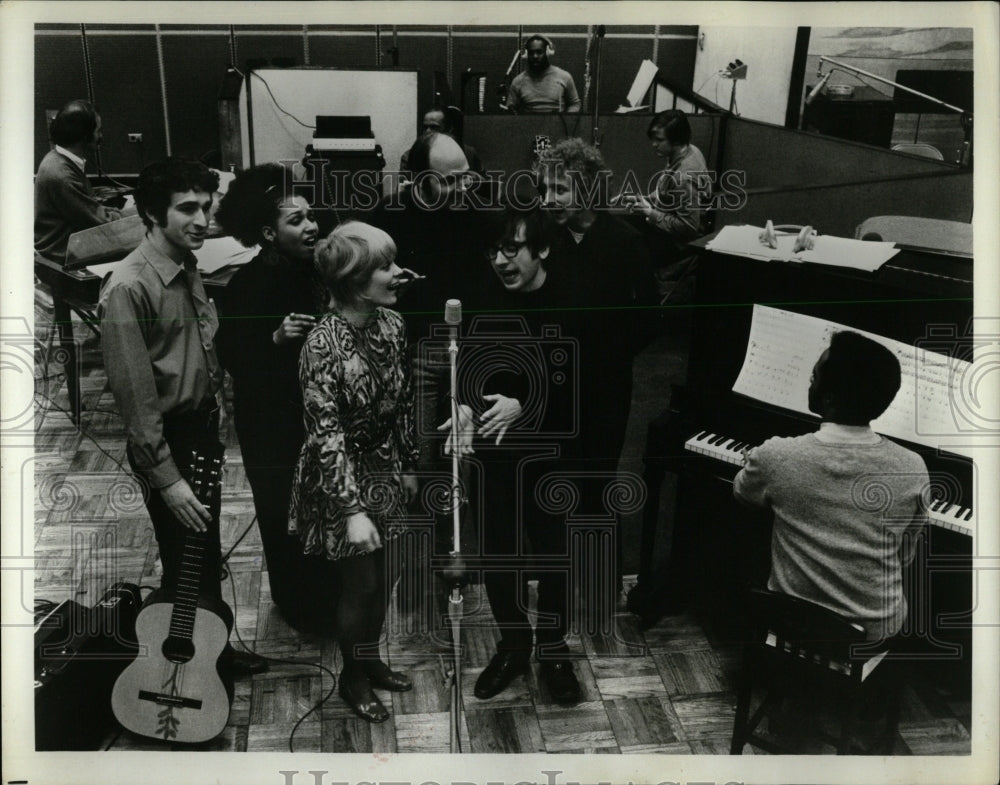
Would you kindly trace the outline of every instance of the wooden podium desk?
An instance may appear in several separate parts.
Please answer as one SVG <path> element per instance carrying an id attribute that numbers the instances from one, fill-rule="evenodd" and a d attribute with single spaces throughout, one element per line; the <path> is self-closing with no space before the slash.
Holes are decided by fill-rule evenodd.
<path id="1" fill-rule="evenodd" d="M 51 288 L 54 311 L 54 324 L 58 329 L 67 388 L 70 401 L 71 418 L 75 425 L 80 425 L 81 403 L 78 362 L 71 315 L 74 311 L 97 333 L 98 318 L 96 313 L 102 279 L 85 268 L 69 269 L 58 263 L 47 260 L 36 255 L 34 265 L 36 277 Z M 237 268 L 231 266 L 202 277 L 207 294 L 222 305 L 225 299 L 225 289 Z"/>

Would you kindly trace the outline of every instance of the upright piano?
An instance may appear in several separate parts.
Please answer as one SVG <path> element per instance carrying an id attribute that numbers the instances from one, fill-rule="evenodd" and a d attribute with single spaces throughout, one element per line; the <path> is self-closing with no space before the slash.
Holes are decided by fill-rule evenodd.
<path id="1" fill-rule="evenodd" d="M 972 359 L 972 260 L 915 249 L 903 249 L 875 273 L 822 265 L 765 261 L 706 250 L 710 237 L 697 242 L 700 250 L 686 386 L 672 390 L 670 410 L 650 432 L 646 466 L 679 473 L 670 563 L 639 577 L 646 585 L 645 612 L 651 616 L 677 605 L 694 606 L 716 622 L 719 635 L 739 634 L 740 601 L 748 584 L 763 584 L 769 571 L 770 520 L 733 501 L 732 481 L 740 466 L 740 451 L 773 436 L 795 436 L 817 430 L 818 418 L 732 392 L 746 358 L 755 304 L 812 317 L 967 361 Z M 903 634 L 912 639 L 913 657 L 969 665 L 972 599 L 971 554 L 975 530 L 974 467 L 969 457 L 942 449 L 931 438 L 922 438 L 927 444 L 899 442 L 923 455 L 937 496 L 928 532 L 907 578 L 911 615 Z M 955 442 L 954 434 L 942 434 L 942 442 Z"/>

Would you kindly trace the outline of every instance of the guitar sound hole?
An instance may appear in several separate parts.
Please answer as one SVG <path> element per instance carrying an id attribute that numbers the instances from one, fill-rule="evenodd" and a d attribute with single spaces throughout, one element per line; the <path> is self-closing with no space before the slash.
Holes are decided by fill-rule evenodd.
<path id="1" fill-rule="evenodd" d="M 164 656 L 168 661 L 180 664 L 190 661 L 194 656 L 195 651 L 193 643 L 191 640 L 172 637 L 168 637 L 164 642 L 162 648 L 162 652 Z"/>

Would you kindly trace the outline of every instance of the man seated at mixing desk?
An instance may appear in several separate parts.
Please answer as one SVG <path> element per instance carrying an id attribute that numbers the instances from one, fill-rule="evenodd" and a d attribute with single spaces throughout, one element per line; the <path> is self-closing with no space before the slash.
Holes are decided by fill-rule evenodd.
<path id="1" fill-rule="evenodd" d="M 873 431 L 869 425 L 888 408 L 900 387 L 900 365 L 892 351 L 856 332 L 835 332 L 814 368 L 808 396 L 809 408 L 823 419 L 817 432 L 794 438 L 772 438 L 748 452 L 744 467 L 735 478 L 734 493 L 738 500 L 773 511 L 772 560 L 768 588 L 820 604 L 863 626 L 870 641 L 887 639 L 898 633 L 908 613 L 901 570 L 914 556 L 916 537 L 925 521 L 930 479 L 922 457 Z"/>
<path id="2" fill-rule="evenodd" d="M 50 125 L 50 137 L 54 146 L 41 161 L 35 180 L 34 248 L 37 254 L 51 261 L 64 263 L 70 234 L 118 219 L 135 211 L 130 197 L 123 211 L 106 206 L 94 196 L 85 172 L 87 160 L 93 157 L 102 140 L 100 116 L 92 104 L 83 100 L 69 101 L 57 114 Z"/>

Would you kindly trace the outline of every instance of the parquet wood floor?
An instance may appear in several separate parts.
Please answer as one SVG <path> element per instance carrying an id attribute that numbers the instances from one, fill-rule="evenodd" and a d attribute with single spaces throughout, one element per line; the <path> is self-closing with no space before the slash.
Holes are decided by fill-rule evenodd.
<path id="1" fill-rule="evenodd" d="M 474 610 L 463 633 L 462 694 L 462 751 L 501 753 L 604 753 L 727 754 L 735 704 L 734 688 L 740 652 L 709 639 L 696 617 L 682 616 L 663 619 L 651 629 L 641 632 L 635 616 L 619 611 L 610 634 L 574 634 L 570 640 L 582 689 L 580 703 L 567 707 L 553 703 L 536 662 L 503 693 L 485 702 L 472 696 L 474 679 L 492 656 L 497 636 L 480 586 L 468 587 L 466 606 Z M 449 696 L 444 680 L 442 648 L 392 611 L 383 648 L 387 661 L 412 675 L 415 689 L 405 694 L 379 693 L 393 715 L 387 723 L 373 726 L 355 717 L 336 694 L 322 702 L 335 683 L 316 663 L 339 673 L 339 657 L 332 639 L 300 634 L 286 624 L 272 604 L 256 526 L 252 526 L 230 557 L 224 595 L 237 616 L 233 641 L 274 659 L 267 673 L 236 683 L 233 707 L 225 733 L 200 748 L 217 751 L 287 751 L 293 729 L 295 751 L 336 752 L 447 752 L 449 748 Z M 85 436 L 66 417 L 67 397 L 59 378 L 36 379 L 34 494 L 35 597 L 57 602 L 72 599 L 90 607 L 116 579 L 152 586 L 158 584 L 156 544 L 135 481 L 115 463 L 124 461 L 124 441 L 111 397 L 106 389 L 96 342 L 81 332 Z M 936 692 L 927 679 L 917 678 L 906 686 L 895 752 L 901 755 L 965 754 L 969 753 L 970 704 Z M 224 553 L 252 523 L 253 508 L 232 423 L 228 420 L 222 532 Z M 106 740 L 109 749 L 160 750 L 172 746 L 119 732 Z M 803 752 L 830 752 L 803 741 Z"/>

